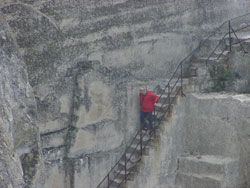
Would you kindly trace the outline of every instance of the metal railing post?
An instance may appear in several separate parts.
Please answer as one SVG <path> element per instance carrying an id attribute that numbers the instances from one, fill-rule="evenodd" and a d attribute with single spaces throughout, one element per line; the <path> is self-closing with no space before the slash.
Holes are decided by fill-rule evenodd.
<path id="1" fill-rule="evenodd" d="M 154 107 L 153 114 L 153 122 L 152 127 L 153 125 L 152 129 L 153 127 L 154 138 L 156 136 L 155 132 L 156 134 L 156 119 L 155 121 L 156 117 L 156 114 L 155 109 Z"/>
<path id="2" fill-rule="evenodd" d="M 110 183 L 109 185 L 110 180 L 109 173 L 108 174 L 108 187 L 106 188 L 110 188 L 109 187 Z"/>
<path id="3" fill-rule="evenodd" d="M 235 36 L 242 49 L 244 52 L 245 53 L 247 53 L 247 50 L 246 52 L 243 46 L 236 33 L 232 27 L 231 28 L 232 32 Z"/>
<path id="4" fill-rule="evenodd" d="M 183 96 L 183 67 L 182 64 L 184 63 L 181 63 L 181 96 Z"/>
<path id="5" fill-rule="evenodd" d="M 125 182 L 127 179 L 127 163 L 126 154 L 126 150 L 125 152 Z"/>
<path id="6" fill-rule="evenodd" d="M 152 115 L 152 128 L 154 125 L 154 110 L 153 108 Z"/>
<path id="7" fill-rule="evenodd" d="M 170 109 L 171 111 L 170 107 L 171 109 L 171 105 L 170 102 L 171 104 L 170 91 L 170 84 L 168 82 L 168 99 L 169 107 L 168 105 L 169 112 L 168 113 L 170 116 Z"/>
<path id="8" fill-rule="evenodd" d="M 142 157 L 142 129 L 140 129 L 140 153 Z"/>
<path id="9" fill-rule="evenodd" d="M 232 50 L 232 44 L 231 31 L 231 23 L 229 19 L 228 23 L 229 27 L 229 43 L 230 53 Z"/>

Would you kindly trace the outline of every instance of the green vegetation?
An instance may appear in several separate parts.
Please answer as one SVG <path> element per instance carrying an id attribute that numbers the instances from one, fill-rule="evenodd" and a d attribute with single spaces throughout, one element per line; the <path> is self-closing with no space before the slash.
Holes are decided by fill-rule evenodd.
<path id="1" fill-rule="evenodd" d="M 211 78 L 213 82 L 212 92 L 213 91 L 217 92 L 225 90 L 226 86 L 231 86 L 233 82 L 235 79 L 235 74 L 228 70 L 228 68 L 224 65 L 221 64 L 217 65 L 214 64 L 209 67 L 209 73 Z"/>

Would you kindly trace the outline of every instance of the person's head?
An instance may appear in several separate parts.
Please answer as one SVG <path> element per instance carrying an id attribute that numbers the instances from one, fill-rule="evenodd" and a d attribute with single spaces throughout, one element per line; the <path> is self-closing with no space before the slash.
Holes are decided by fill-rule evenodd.
<path id="1" fill-rule="evenodd" d="M 146 94 L 146 87 L 145 86 L 141 86 L 140 89 L 140 93 L 144 95 Z"/>

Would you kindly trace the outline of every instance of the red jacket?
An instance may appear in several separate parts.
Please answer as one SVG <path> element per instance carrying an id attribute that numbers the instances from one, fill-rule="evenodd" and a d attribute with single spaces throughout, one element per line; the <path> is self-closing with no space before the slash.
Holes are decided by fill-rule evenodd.
<path id="1" fill-rule="evenodd" d="M 154 105 L 157 101 L 158 103 L 158 96 L 154 93 L 152 91 L 146 90 L 146 95 L 142 95 L 144 94 L 140 93 L 140 101 L 141 111 L 144 112 L 152 112 L 154 108 Z"/>

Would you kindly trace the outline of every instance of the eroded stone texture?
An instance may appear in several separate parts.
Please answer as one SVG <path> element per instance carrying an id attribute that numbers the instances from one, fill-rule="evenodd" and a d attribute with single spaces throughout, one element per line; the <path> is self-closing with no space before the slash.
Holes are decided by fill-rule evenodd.
<path id="1" fill-rule="evenodd" d="M 229 90 L 233 90 L 237 92 L 245 93 L 249 93 L 250 89 L 250 76 L 249 78 L 250 71 L 249 66 L 250 62 L 249 59 L 249 55 L 239 51 L 235 50 L 231 55 L 230 62 L 230 71 L 235 74 L 235 78 L 234 82 L 230 88 L 227 89 Z M 246 48 L 246 45 L 243 46 Z M 249 50 L 247 49 L 246 49 L 247 51 Z M 248 45 L 247 46 L 249 49 Z"/>
<path id="2" fill-rule="evenodd" d="M 112 100 L 111 96 L 112 87 L 110 87 L 99 81 L 92 82 L 89 86 L 86 86 L 80 81 L 79 87 L 83 87 L 83 88 L 79 88 L 82 90 L 83 100 L 88 100 L 87 98 L 91 99 L 89 102 L 89 104 L 85 103 L 84 108 L 79 109 L 78 115 L 80 119 L 77 123 L 77 127 L 82 128 L 86 125 L 89 124 L 93 124 L 101 121 L 107 119 L 111 119 L 113 114 L 115 114 L 111 111 L 113 110 L 112 105 Z M 88 88 L 88 92 L 84 90 L 84 86 L 86 90 L 86 88 Z M 85 92 L 86 96 L 83 96 Z M 89 76 L 87 76 L 88 78 L 89 80 Z"/>
<path id="3" fill-rule="evenodd" d="M 39 176 L 41 168 L 41 154 L 39 134 L 36 118 L 37 116 L 36 105 L 32 89 L 28 81 L 27 73 L 25 65 L 19 53 L 18 48 L 6 22 L 0 11 L 0 38 L 1 74 L 0 78 L 1 86 L 0 90 L 1 100 L 1 124 L 0 128 L 1 136 L 1 147 L 0 151 L 1 155 L 0 182 L 0 187 L 23 187 L 26 185 L 32 185 L 34 179 L 37 185 L 42 182 Z"/>
<path id="4" fill-rule="evenodd" d="M 140 171 L 133 181 L 128 182 L 128 187 L 148 188 L 181 187 L 215 187 L 242 188 L 249 187 L 250 183 L 248 178 L 250 173 L 249 168 L 250 143 L 249 141 L 250 125 L 249 121 L 250 99 L 250 95 L 218 94 L 187 94 L 186 97 L 179 99 L 171 117 L 160 128 L 160 140 L 156 139 L 153 143 L 148 155 L 143 157 L 142 163 L 140 166 Z M 181 180 L 177 178 L 180 172 L 189 176 L 180 184 Z M 212 177 L 216 178 L 218 182 L 211 178 L 209 181 L 208 174 Z M 199 176 L 200 180 L 191 180 Z M 186 160 L 194 162 L 189 164 Z"/>
<path id="5" fill-rule="evenodd" d="M 59 166 L 54 165 L 50 165 L 48 172 L 46 175 L 47 180 L 44 186 L 45 187 L 52 187 L 56 188 L 65 187 L 65 185 L 67 181 L 65 180 L 65 176 L 64 172 L 65 173 L 63 169 L 58 165 Z"/>
<path id="6" fill-rule="evenodd" d="M 177 137 L 177 142 L 180 141 L 181 143 L 177 149 L 177 154 L 180 151 L 186 151 L 194 154 L 223 156 L 224 157 L 229 157 L 237 161 L 235 168 L 234 166 L 235 172 L 227 174 L 230 177 L 225 179 L 226 186 L 230 187 L 240 187 L 249 186 L 249 180 L 244 177 L 249 177 L 249 159 L 245 156 L 249 156 L 249 137 L 248 137 L 250 129 L 249 122 L 249 95 L 211 94 L 212 95 L 198 95 L 190 96 L 190 101 L 184 104 L 185 108 L 178 108 L 180 114 L 184 111 L 189 111 L 189 113 L 177 120 L 178 125 L 181 125 L 183 120 L 183 126 L 177 126 L 179 130 L 184 129 L 187 134 Z M 192 104 L 192 109 L 190 108 L 190 104 Z"/>
<path id="7" fill-rule="evenodd" d="M 20 94 L 20 103 L 25 105 L 35 105 L 30 109 L 35 109 L 37 104 L 37 112 L 20 111 L 17 107 L 13 108 L 16 125 L 22 124 L 25 129 L 24 134 L 16 127 L 16 132 L 13 138 L 20 149 L 20 153 L 25 153 L 22 160 L 27 161 L 33 157 L 26 154 L 35 141 L 22 135 L 35 135 L 37 130 L 30 131 L 29 126 L 35 124 L 31 121 L 27 126 L 24 122 L 28 121 L 20 112 L 37 115 L 41 138 L 41 144 L 46 166 L 46 172 L 60 179 L 65 178 L 65 187 L 94 187 L 97 183 L 92 184 L 93 180 L 100 181 L 117 159 L 126 143 L 128 143 L 138 126 L 138 88 L 140 83 L 153 79 L 170 77 L 177 63 L 196 46 L 200 39 L 206 36 L 213 28 L 229 18 L 243 13 L 250 8 L 248 0 L 234 1 L 199 1 L 195 0 L 187 1 L 148 0 L 138 1 L 133 0 L 101 1 L 93 0 L 89 1 L 55 0 L 48 1 L 18 0 L 5 0 L 0 2 L 1 10 L 13 36 L 16 40 L 18 50 L 22 56 L 27 68 L 29 82 L 32 87 L 35 97 L 31 96 L 31 102 L 24 99 L 25 94 Z M 61 181 L 56 184 L 51 177 L 45 182 L 45 187 L 62 186 Z M 99 161 L 94 163 L 96 154 L 100 154 L 99 159 L 103 158 L 107 161 Z M 19 76 L 13 72 L 13 81 L 18 80 Z M 29 181 L 38 182 L 30 176 Z M 83 164 L 90 163 L 79 167 L 78 161 Z M 112 153 L 106 159 L 105 156 L 108 152 Z M 10 84 L 8 83 L 3 91 L 7 90 Z M 27 90 L 32 88 L 27 83 Z M 6 54 L 11 54 L 7 49 Z M 51 169 L 50 164 L 55 165 Z M 85 185 L 80 179 L 84 179 Z M 0 38 L 1 42 L 6 40 Z"/>

